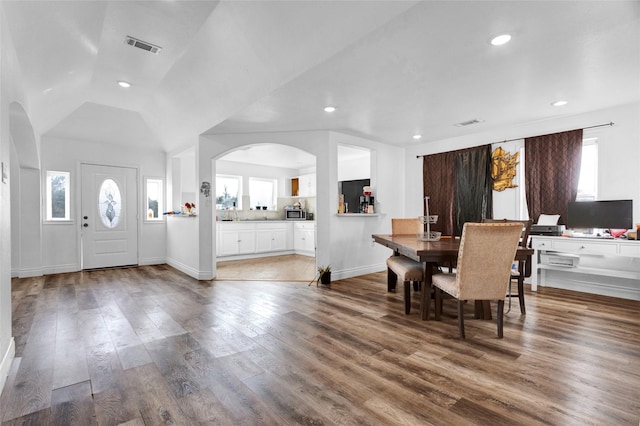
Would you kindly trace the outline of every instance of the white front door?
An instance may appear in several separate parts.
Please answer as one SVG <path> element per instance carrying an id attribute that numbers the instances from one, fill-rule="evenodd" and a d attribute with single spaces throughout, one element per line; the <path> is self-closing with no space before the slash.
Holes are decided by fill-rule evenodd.
<path id="1" fill-rule="evenodd" d="M 81 210 L 82 269 L 90 269 L 138 264 L 137 179 L 137 170 L 133 168 L 81 164 Z"/>

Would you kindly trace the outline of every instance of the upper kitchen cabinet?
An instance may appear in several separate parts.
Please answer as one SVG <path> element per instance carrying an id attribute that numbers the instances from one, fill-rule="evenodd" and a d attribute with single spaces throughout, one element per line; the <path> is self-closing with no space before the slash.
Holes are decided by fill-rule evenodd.
<path id="1" fill-rule="evenodd" d="M 294 197 L 311 197 L 316 196 L 316 174 L 305 174 L 291 179 L 291 195 Z"/>

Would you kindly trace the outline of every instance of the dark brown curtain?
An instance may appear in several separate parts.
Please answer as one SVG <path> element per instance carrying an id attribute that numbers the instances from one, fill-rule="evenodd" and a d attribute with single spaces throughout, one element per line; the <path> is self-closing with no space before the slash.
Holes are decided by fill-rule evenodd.
<path id="1" fill-rule="evenodd" d="M 454 208 L 455 186 L 454 172 L 455 158 L 455 151 L 423 156 L 423 192 L 424 196 L 429 196 L 429 210 L 431 214 L 439 216 L 436 224 L 431 226 L 431 230 L 442 232 L 442 235 L 453 235 L 454 229 Z"/>
<path id="2" fill-rule="evenodd" d="M 525 179 L 526 195 L 529 217 L 536 223 L 540 214 L 560 214 L 559 224 L 565 224 L 567 216 L 567 205 L 569 201 L 576 201 L 581 162 L 582 138 L 583 133 L 582 129 L 534 137 L 525 139 Z"/>
<path id="3" fill-rule="evenodd" d="M 438 222 L 430 228 L 445 235 L 460 235 L 462 227 L 465 221 L 479 221 L 484 217 L 491 217 L 492 206 L 491 175 L 491 145 L 483 146 L 423 156 L 423 194 L 430 197 L 429 202 L 430 213 L 439 215 Z"/>
<path id="4" fill-rule="evenodd" d="M 491 164 L 491 145 L 486 145 L 457 153 L 455 159 L 455 210 L 456 214 L 455 227 L 455 235 L 461 235 L 464 222 L 480 222 L 485 218 L 492 218 L 492 191 Z"/>

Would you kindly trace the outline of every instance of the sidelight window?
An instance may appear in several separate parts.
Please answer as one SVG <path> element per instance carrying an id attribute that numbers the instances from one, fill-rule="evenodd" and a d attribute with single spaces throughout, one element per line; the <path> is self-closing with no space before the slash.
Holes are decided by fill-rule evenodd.
<path id="1" fill-rule="evenodd" d="M 46 178 L 46 195 L 45 199 L 46 207 L 46 220 L 51 221 L 66 221 L 70 220 L 70 172 L 47 171 Z"/>
<path id="2" fill-rule="evenodd" d="M 146 193 L 146 203 L 145 207 L 146 215 L 145 217 L 147 221 L 161 221 L 163 218 L 163 180 L 161 179 L 148 178 L 145 185 Z"/>

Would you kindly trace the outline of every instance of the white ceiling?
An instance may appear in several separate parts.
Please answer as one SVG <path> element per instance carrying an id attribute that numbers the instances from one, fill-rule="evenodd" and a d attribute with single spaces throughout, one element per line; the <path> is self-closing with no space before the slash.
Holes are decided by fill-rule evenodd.
<path id="1" fill-rule="evenodd" d="M 294 169 L 298 170 L 304 168 L 315 166 L 316 162 L 315 156 L 307 152 L 297 148 L 279 144 L 260 144 L 253 146 L 249 146 L 234 151 L 223 156 L 221 160 L 260 165 L 268 165 L 274 167 Z"/>
<path id="2" fill-rule="evenodd" d="M 21 1 L 1 0 L 28 95 L 28 110 L 37 131 L 48 136 L 158 148 L 171 152 L 193 145 L 201 133 L 230 133 L 330 129 L 400 146 L 414 144 L 413 133 L 423 134 L 422 143 L 503 126 L 517 125 L 640 101 L 640 2 L 636 1 L 316 1 Z M 124 44 L 127 34 L 162 47 L 157 56 Z M 512 42 L 502 47 L 490 46 L 489 38 L 504 31 L 513 34 Z M 460 128 L 453 124 L 474 118 L 482 123 Z M 560 98 L 570 103 L 557 109 L 549 105 Z M 116 86 L 118 79 L 133 83 L 129 90 Z M 322 110 L 329 103 L 338 109 L 330 115 Z"/>

